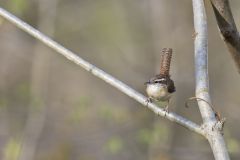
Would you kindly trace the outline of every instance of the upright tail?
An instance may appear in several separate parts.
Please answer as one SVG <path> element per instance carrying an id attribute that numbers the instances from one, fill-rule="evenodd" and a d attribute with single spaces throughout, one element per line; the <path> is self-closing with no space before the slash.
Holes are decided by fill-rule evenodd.
<path id="1" fill-rule="evenodd" d="M 160 58 L 161 58 L 160 63 L 160 75 L 163 76 L 169 76 L 170 66 L 172 55 L 172 49 L 170 48 L 163 48 L 162 51 Z"/>

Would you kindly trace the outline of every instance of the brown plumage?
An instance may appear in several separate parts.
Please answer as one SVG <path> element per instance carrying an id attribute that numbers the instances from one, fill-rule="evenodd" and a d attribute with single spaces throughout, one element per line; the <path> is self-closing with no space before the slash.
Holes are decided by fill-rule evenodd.
<path id="1" fill-rule="evenodd" d="M 149 83 L 161 83 L 167 85 L 168 91 L 170 93 L 172 93 L 176 91 L 176 89 L 173 81 L 170 77 L 170 75 L 162 75 L 160 74 L 155 76 L 149 80 Z"/>
<path id="2" fill-rule="evenodd" d="M 160 75 L 163 76 L 169 76 L 170 66 L 172 55 L 172 49 L 170 48 L 163 48 L 160 58 L 161 58 L 160 61 Z"/>
<path id="3" fill-rule="evenodd" d="M 172 49 L 170 48 L 164 48 L 162 51 L 161 55 L 160 66 L 160 73 L 157 75 L 156 75 L 147 82 L 145 83 L 147 86 L 146 91 L 148 95 L 147 103 L 152 102 L 152 100 L 163 101 L 167 101 L 168 103 L 165 108 L 164 110 L 167 112 L 168 112 L 168 106 L 172 93 L 174 93 L 176 91 L 175 87 L 174 82 L 170 77 L 169 70 L 170 72 L 170 66 L 172 55 Z"/>

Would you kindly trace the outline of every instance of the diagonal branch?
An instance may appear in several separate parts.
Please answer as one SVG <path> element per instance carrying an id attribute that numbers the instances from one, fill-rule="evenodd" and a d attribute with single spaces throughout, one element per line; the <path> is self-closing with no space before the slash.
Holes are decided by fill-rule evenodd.
<path id="1" fill-rule="evenodd" d="M 208 66 L 208 48 L 207 27 L 207 23 L 205 9 L 203 0 L 192 0 L 193 4 L 194 22 L 195 33 L 197 33 L 197 36 L 195 38 L 195 66 L 196 88 L 195 93 L 196 91 L 196 97 L 199 98 L 204 99 L 204 101 L 198 100 L 198 104 L 199 108 L 203 121 L 203 127 L 207 134 L 206 136 L 211 146 L 214 156 L 216 160 L 229 160 L 229 157 L 221 131 L 221 130 L 214 128 L 218 122 L 215 116 L 215 114 L 210 105 L 211 101 L 209 93 L 209 89 Z"/>
<path id="2" fill-rule="evenodd" d="M 152 103 L 147 104 L 146 97 L 141 94 L 119 80 L 108 74 L 102 70 L 93 65 L 81 58 L 71 51 L 65 48 L 45 35 L 40 32 L 21 20 L 16 17 L 2 8 L 0 8 L 0 15 L 12 23 L 19 28 L 30 34 L 30 35 L 34 37 L 46 45 L 59 53 L 71 61 L 82 67 L 97 77 L 103 80 L 107 83 L 118 89 L 125 94 L 134 99 L 151 110 L 156 114 L 165 118 L 173 122 L 175 122 L 190 130 L 195 132 L 203 136 L 206 136 L 204 131 L 200 126 L 189 120 L 185 118 L 174 113 L 167 113 L 163 109 Z"/>
<path id="3" fill-rule="evenodd" d="M 228 0 L 211 0 L 211 2 L 216 18 L 220 32 L 222 36 L 221 36 L 225 43 L 236 65 L 238 71 L 240 74 L 240 35 L 238 31 L 232 15 L 231 9 Z"/>

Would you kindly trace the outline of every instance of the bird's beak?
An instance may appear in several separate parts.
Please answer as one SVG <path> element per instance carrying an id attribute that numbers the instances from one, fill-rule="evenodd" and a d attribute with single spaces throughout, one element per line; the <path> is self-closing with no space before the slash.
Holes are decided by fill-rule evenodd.
<path id="1" fill-rule="evenodd" d="M 144 83 L 145 85 L 150 84 L 150 81 L 148 81 Z"/>

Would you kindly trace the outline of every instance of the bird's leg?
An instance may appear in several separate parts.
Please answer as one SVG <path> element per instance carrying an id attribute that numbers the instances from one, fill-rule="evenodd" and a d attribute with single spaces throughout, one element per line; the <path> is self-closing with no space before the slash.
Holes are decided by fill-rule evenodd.
<path id="1" fill-rule="evenodd" d="M 167 104 L 163 110 L 165 111 L 165 117 L 168 112 L 169 114 L 169 101 L 171 100 L 168 100 Z"/>
<path id="2" fill-rule="evenodd" d="M 147 103 L 147 107 L 149 103 L 152 103 L 152 98 L 150 97 L 148 97 L 146 101 Z"/>

